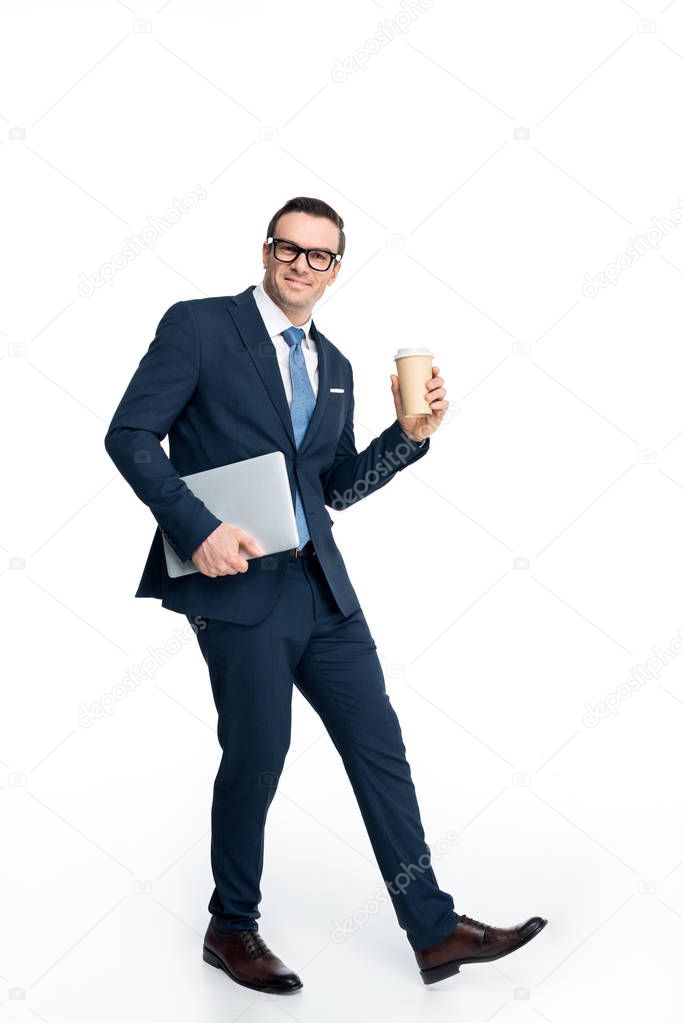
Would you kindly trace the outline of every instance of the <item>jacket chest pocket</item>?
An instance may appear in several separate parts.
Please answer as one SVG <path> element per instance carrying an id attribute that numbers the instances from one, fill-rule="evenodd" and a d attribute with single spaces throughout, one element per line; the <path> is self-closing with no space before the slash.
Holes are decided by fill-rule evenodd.
<path id="1" fill-rule="evenodd" d="M 326 415 L 331 423 L 336 429 L 337 434 L 340 435 L 347 417 L 348 405 L 347 391 L 330 388 L 327 404 Z"/>

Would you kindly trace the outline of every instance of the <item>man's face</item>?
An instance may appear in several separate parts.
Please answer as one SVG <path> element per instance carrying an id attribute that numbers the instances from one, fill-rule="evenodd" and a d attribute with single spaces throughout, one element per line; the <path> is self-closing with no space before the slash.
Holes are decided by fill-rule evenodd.
<path id="1" fill-rule="evenodd" d="M 341 263 L 334 260 L 329 270 L 323 272 L 312 269 L 308 264 L 304 253 L 300 253 L 293 263 L 285 263 L 275 258 L 271 246 L 263 243 L 263 261 L 265 269 L 263 284 L 265 291 L 288 316 L 292 323 L 299 325 L 309 319 L 313 307 L 325 290 L 337 277 Z M 339 230 L 331 220 L 299 212 L 291 212 L 280 216 L 275 227 L 274 237 L 288 240 L 303 248 L 322 248 L 334 253 L 338 252 Z"/>

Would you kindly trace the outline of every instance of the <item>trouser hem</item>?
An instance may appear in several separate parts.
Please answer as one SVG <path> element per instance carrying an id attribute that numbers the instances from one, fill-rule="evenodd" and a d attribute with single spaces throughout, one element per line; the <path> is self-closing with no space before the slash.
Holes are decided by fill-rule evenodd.
<path id="1" fill-rule="evenodd" d="M 233 922 L 212 916 L 211 921 L 213 927 L 218 933 L 227 934 L 245 930 L 258 931 L 258 925 L 253 921 L 239 921 Z"/>
<path id="2" fill-rule="evenodd" d="M 437 943 L 450 935 L 454 929 L 459 919 L 459 914 L 452 912 L 438 931 L 431 930 L 418 933 L 414 932 L 407 932 L 408 940 L 414 952 L 423 951 L 427 948 Z"/>

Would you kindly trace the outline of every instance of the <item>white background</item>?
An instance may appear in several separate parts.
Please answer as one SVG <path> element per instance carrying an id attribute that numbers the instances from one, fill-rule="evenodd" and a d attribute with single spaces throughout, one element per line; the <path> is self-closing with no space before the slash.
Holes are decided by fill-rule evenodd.
<path id="1" fill-rule="evenodd" d="M 0 1021 L 241 1019 L 424 1018 L 569 1023 L 578 1017 L 673 1020 L 683 927 L 683 848 L 680 789 L 683 457 L 681 306 L 683 254 L 680 99 L 683 82 L 683 4 L 613 1 L 396 4 L 371 0 L 234 5 L 184 0 L 47 4 L 4 0 L 0 48 L 0 160 L 2 223 L 0 338 L 3 500 L 0 527 L 5 669 L 0 716 L 0 811 L 3 823 L 0 952 Z M 209 809 L 219 750 L 207 671 L 184 618 L 133 596 L 156 524 L 106 456 L 102 441 L 111 416 L 165 309 L 180 299 L 237 293 L 262 278 L 261 247 L 269 217 L 288 197 L 321 196 L 344 216 L 348 242 L 340 279 L 314 312 L 315 322 L 354 363 L 359 450 L 395 418 L 389 379 L 396 345 L 433 345 L 452 407 L 427 456 L 371 499 L 335 516 L 335 534 L 373 632 L 402 728 L 439 884 L 454 895 L 456 910 L 500 926 L 546 915 L 547 929 L 520 952 L 426 989 L 390 905 L 372 909 L 381 878 L 343 767 L 319 720 L 295 689 L 292 747 L 268 821 L 260 928 L 267 942 L 305 981 L 302 993 L 286 1000 L 249 993 L 200 960 L 210 892 Z M 111 258 L 197 185 L 207 196 L 112 276 Z M 111 693 L 144 662 L 149 670 L 123 699 Z M 88 293 L 82 284 L 109 264 L 109 283 Z M 81 710 L 108 699 L 110 713 L 88 723 Z M 585 287 L 608 267 L 612 284 Z"/>

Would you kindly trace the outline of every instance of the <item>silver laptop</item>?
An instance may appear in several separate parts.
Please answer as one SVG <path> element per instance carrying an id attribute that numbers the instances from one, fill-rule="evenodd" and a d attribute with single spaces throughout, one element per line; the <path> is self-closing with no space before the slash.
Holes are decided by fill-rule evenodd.
<path id="1" fill-rule="evenodd" d="M 266 555 L 284 551 L 298 546 L 299 539 L 284 455 L 280 450 L 181 477 L 193 493 L 202 500 L 206 507 L 224 522 L 238 526 L 253 536 Z M 198 571 L 191 559 L 182 561 L 164 535 L 163 537 L 166 564 L 169 576 L 174 578 Z M 241 548 L 241 552 L 247 561 L 253 557 Z"/>

